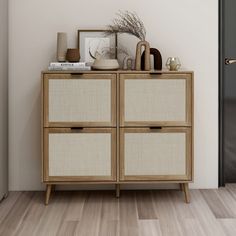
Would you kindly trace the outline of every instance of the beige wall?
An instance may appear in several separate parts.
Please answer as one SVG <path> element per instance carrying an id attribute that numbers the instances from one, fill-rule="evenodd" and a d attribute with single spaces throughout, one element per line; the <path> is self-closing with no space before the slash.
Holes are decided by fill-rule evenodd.
<path id="1" fill-rule="evenodd" d="M 147 29 L 147 39 L 153 47 L 159 48 L 162 53 L 164 61 L 170 56 L 178 56 L 182 63 L 183 67 L 195 71 L 195 182 L 191 187 L 217 187 L 218 175 L 218 64 L 218 0 L 200 0 L 196 1 L 190 0 L 151 0 L 147 1 L 135 0 L 114 0 L 86 1 L 72 0 L 68 1 L 62 0 L 10 0 L 10 95 L 10 190 L 28 190 L 41 189 L 40 178 L 40 71 L 46 68 L 50 60 L 55 60 L 56 46 L 56 32 L 61 31 L 67 31 L 69 38 L 69 46 L 73 48 L 76 44 L 76 29 L 81 28 L 103 27 L 108 24 L 119 9 L 136 11 L 143 20 Z"/>
<path id="2" fill-rule="evenodd" d="M 0 199 L 1 201 L 2 194 L 6 192 L 8 183 L 7 182 L 7 175 L 8 175 L 7 171 L 8 169 L 7 162 L 8 152 L 7 154 L 8 138 L 8 101 L 7 97 L 8 89 L 7 83 L 8 85 L 8 0 L 0 0 Z"/>

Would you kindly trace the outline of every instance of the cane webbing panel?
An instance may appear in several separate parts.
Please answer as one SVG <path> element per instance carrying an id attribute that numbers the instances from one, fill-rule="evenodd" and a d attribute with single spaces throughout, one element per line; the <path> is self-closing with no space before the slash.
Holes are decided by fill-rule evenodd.
<path id="1" fill-rule="evenodd" d="M 49 176 L 111 176 L 111 133 L 49 133 Z"/>
<path id="2" fill-rule="evenodd" d="M 111 80 L 105 79 L 77 79 L 72 80 L 56 79 L 50 79 L 49 82 L 49 122 L 111 122 Z"/>
<path id="3" fill-rule="evenodd" d="M 186 133 L 125 133 L 124 150 L 125 175 L 186 175 Z"/>
<path id="4" fill-rule="evenodd" d="M 186 121 L 186 79 L 125 79 L 125 90 L 124 94 L 125 98 L 124 105 L 125 113 L 124 111 L 125 121 Z"/>

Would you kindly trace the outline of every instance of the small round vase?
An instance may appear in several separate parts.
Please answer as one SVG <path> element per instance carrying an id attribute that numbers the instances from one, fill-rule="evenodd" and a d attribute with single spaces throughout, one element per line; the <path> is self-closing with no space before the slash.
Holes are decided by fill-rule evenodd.
<path id="1" fill-rule="evenodd" d="M 178 71 L 178 70 L 181 66 L 181 65 L 180 61 L 178 57 L 170 57 L 167 59 L 166 66 L 170 71 Z"/>

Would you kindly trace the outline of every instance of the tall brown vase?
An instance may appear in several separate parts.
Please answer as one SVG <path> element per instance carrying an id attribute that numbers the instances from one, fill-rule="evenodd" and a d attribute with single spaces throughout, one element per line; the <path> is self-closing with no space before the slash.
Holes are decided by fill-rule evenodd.
<path id="1" fill-rule="evenodd" d="M 141 61 L 142 51 L 142 47 L 144 47 L 145 53 L 145 62 L 144 69 L 145 71 L 149 71 L 151 69 L 150 60 L 150 46 L 148 42 L 146 41 L 141 41 L 137 44 L 136 51 L 136 55 L 135 70 L 141 70 Z"/>

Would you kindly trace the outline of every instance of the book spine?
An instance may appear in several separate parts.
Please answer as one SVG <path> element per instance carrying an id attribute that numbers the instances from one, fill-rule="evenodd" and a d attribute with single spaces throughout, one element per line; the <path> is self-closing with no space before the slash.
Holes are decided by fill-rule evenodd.
<path id="1" fill-rule="evenodd" d="M 86 71 L 91 70 L 91 67 L 90 66 L 80 67 L 54 67 L 50 66 L 49 65 L 48 70 L 52 70 L 53 72 L 53 70 L 58 71 L 71 70 Z"/>
<path id="2" fill-rule="evenodd" d="M 86 66 L 86 63 L 85 62 L 71 63 L 62 63 L 56 62 L 52 62 L 51 61 L 50 66 L 61 67 L 62 66 L 63 67 L 68 66 L 72 67 L 77 66 Z"/>

